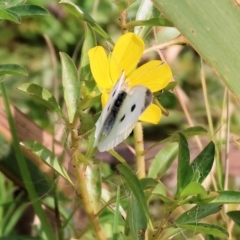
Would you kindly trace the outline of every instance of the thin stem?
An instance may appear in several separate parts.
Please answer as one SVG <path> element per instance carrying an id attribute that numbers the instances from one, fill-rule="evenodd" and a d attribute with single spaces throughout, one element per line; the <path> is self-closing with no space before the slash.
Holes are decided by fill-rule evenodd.
<path id="1" fill-rule="evenodd" d="M 124 34 L 128 32 L 127 28 L 126 27 L 126 14 L 127 14 L 126 10 L 125 10 L 121 12 L 120 17 L 120 23 L 122 31 L 122 34 Z"/>
<path id="2" fill-rule="evenodd" d="M 200 75 L 201 81 L 203 92 L 204 99 L 206 110 L 208 122 L 209 127 L 211 136 L 215 135 L 214 134 L 213 125 L 211 114 L 209 103 L 207 92 L 206 80 L 205 77 L 203 68 L 202 59 L 201 57 L 201 66 Z"/>
<path id="3" fill-rule="evenodd" d="M 134 133 L 135 147 L 136 157 L 137 171 L 137 175 L 139 179 L 143 178 L 146 176 L 145 169 L 145 162 L 144 149 L 143 134 L 142 125 L 139 121 L 134 128 Z"/>
<path id="4" fill-rule="evenodd" d="M 201 83 L 202 85 L 203 94 L 205 105 L 207 115 L 208 123 L 210 131 L 210 133 L 214 141 L 215 142 L 216 142 L 215 139 L 214 130 L 211 113 L 209 103 L 207 91 L 207 88 L 205 76 L 203 66 L 202 58 L 200 58 L 201 67 L 200 72 Z M 217 185 L 214 176 L 215 171 L 216 173 L 216 164 L 214 164 L 212 170 L 210 174 L 211 179 L 215 189 L 217 188 Z M 204 182 L 204 185 L 207 189 L 210 185 L 210 179 L 208 176 L 207 178 Z M 216 153 L 216 157 L 220 156 L 219 155 L 217 150 Z"/>
<path id="5" fill-rule="evenodd" d="M 78 123 L 78 119 L 76 116 L 75 118 L 71 127 L 72 127 L 71 131 L 72 151 L 73 161 L 75 168 L 75 172 L 77 180 L 77 189 L 79 193 L 81 196 L 81 200 L 85 211 L 88 217 L 92 227 L 98 240 L 105 240 L 106 238 L 102 230 L 96 214 L 95 214 L 88 192 L 86 182 L 85 173 L 86 169 L 86 165 L 88 161 L 81 153 L 77 152 L 78 150 L 79 140 L 77 131 Z"/>
<path id="6" fill-rule="evenodd" d="M 225 175 L 224 190 L 228 190 L 228 186 L 229 172 L 229 156 L 230 146 L 229 142 L 230 143 L 229 139 L 230 135 L 229 137 L 230 129 L 230 115 L 229 110 L 230 112 L 229 107 L 229 90 L 227 90 L 227 99 L 226 110 L 227 120 L 226 118 L 227 122 L 226 135 L 226 140 L 227 140 L 226 144 L 225 159 Z"/>
<path id="7" fill-rule="evenodd" d="M 173 45 L 182 44 L 188 43 L 185 37 L 181 35 L 176 38 L 172 40 L 165 43 L 154 46 L 145 50 L 143 54 L 145 54 L 151 51 L 155 51 L 161 49 L 165 49 L 163 48 L 169 47 Z"/>
<path id="8" fill-rule="evenodd" d="M 178 99 L 182 108 L 187 119 L 189 125 L 192 127 L 194 126 L 193 122 L 188 110 L 186 105 L 181 95 L 182 95 L 181 89 L 177 86 L 175 89 L 176 94 L 178 97 Z M 202 150 L 203 149 L 202 144 L 199 137 L 197 136 L 195 136 L 195 138 L 200 150 Z"/>

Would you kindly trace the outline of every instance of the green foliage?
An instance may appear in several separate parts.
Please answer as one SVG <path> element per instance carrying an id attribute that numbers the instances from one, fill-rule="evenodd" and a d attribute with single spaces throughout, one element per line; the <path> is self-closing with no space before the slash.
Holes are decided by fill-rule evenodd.
<path id="1" fill-rule="evenodd" d="M 56 92 L 47 88 L 54 88 L 49 79 L 47 85 L 34 83 L 30 73 L 27 83 L 18 83 L 18 90 L 37 101 L 40 107 L 46 108 L 64 120 L 65 128 L 69 135 L 67 144 L 62 144 L 64 150 L 71 158 L 69 165 L 75 172 L 75 180 L 52 144 L 51 150 L 38 141 L 22 141 L 19 137 L 14 116 L 10 109 L 7 81 L 2 82 L 11 75 L 13 77 L 28 76 L 28 71 L 17 63 L 11 64 L 3 62 L 0 66 L 0 88 L 12 138 L 12 147 L 5 141 L 1 144 L 3 150 L 0 154 L 0 169 L 7 177 L 0 173 L 0 239 L 84 239 L 147 239 L 152 240 L 163 239 L 195 239 L 199 233 L 204 239 L 227 238 L 233 234 L 227 231 L 231 218 L 239 227 L 239 211 L 224 211 L 224 204 L 240 204 L 240 191 L 222 190 L 222 182 L 211 175 L 213 182 L 206 187 L 203 182 L 209 178 L 216 159 L 219 168 L 223 168 L 220 162 L 221 150 L 210 126 L 198 126 L 188 127 L 176 132 L 147 146 L 145 151 L 136 154 L 137 162 L 146 157 L 157 147 L 162 146 L 151 157 L 147 174 L 140 179 L 138 173 L 142 171 L 138 164 L 135 169 L 129 163 L 128 159 L 113 149 L 108 152 L 120 163 L 114 169 L 103 161 L 108 155 L 97 155 L 93 145 L 94 139 L 95 123 L 99 117 L 101 109 L 101 96 L 92 75 L 89 63 L 88 50 L 97 45 L 99 39 L 114 44 L 116 36 L 110 33 L 110 16 L 105 27 L 99 16 L 104 16 L 104 7 L 95 8 L 96 14 L 90 14 L 89 5 L 98 4 L 93 1 L 84 1 L 79 5 L 67 0 L 63 0 L 57 5 L 66 15 L 66 26 L 57 19 L 53 20 L 49 11 L 42 7 L 31 4 L 27 5 L 22 1 L 14 1 L 10 4 L 0 4 L 0 18 L 3 25 L 6 21 L 23 25 L 25 17 L 39 16 L 37 22 L 54 24 L 50 31 L 54 31 L 56 26 L 61 26 L 52 39 L 48 44 L 54 64 L 55 77 L 59 75 L 58 65 L 61 71 L 60 89 L 60 96 L 55 96 Z M 236 79 L 236 65 L 229 58 L 235 55 L 230 48 L 224 60 L 224 49 L 220 50 L 219 44 L 214 45 L 213 38 L 219 43 L 219 30 L 214 25 L 218 21 L 229 21 L 231 14 L 224 14 L 224 20 L 219 17 L 220 11 L 214 12 L 215 21 L 205 18 L 204 26 L 208 31 L 215 29 L 208 35 L 200 27 L 199 14 L 203 11 L 207 12 L 211 10 L 199 3 L 189 4 L 185 1 L 176 3 L 172 1 L 144 1 L 140 3 L 128 0 L 100 3 L 113 8 L 115 13 L 119 14 L 126 10 L 133 18 L 119 26 L 124 30 L 132 30 L 147 42 L 152 40 L 152 31 L 155 26 L 167 27 L 167 31 L 176 25 L 197 50 L 218 73 L 234 93 L 238 94 L 239 90 Z M 69 34 L 58 35 L 64 27 L 71 25 L 71 21 L 75 22 L 79 21 L 84 27 L 78 30 L 85 35 L 79 45 L 81 49 L 79 58 L 63 51 L 69 42 L 64 38 L 68 35 L 70 39 L 75 39 Z M 36 236 L 21 236 L 16 231 L 16 224 L 24 214 L 30 203 L 33 207 L 33 212 L 39 217 L 39 224 L 30 228 Z M 170 189 L 163 180 L 177 159 L 176 180 L 174 188 Z M 192 136 L 205 139 L 205 147 L 192 158 Z M 79 222 L 74 219 L 79 207 L 83 208 L 89 220 L 81 229 L 78 228 Z M 237 26 L 237 10 L 224 1 L 226 12 L 232 13 Z M 163 92 L 172 94 L 178 83 L 172 82 Z M 13 193 L 14 187 L 12 181 L 27 192 L 21 191 L 15 198 Z M 59 60 L 54 52 L 51 44 L 62 47 Z M 176 20 L 179 10 L 189 11 L 180 22 Z M 72 197 L 63 191 L 62 185 L 75 193 L 74 205 Z M 38 166 L 39 162 L 52 171 L 51 177 Z M 46 209 L 50 210 L 56 225 L 52 227 Z M 155 93 L 156 103 L 163 101 L 161 92 Z M 169 45 L 185 42 L 174 40 L 171 33 Z M 138 153 L 137 143 L 143 142 L 135 137 L 135 152 Z M 238 34 L 233 36 L 230 28 L 231 41 L 236 41 Z M 181 120 L 179 113 L 174 121 L 169 117 L 171 123 Z M 170 104 L 172 108 L 176 108 L 176 98 Z M 205 43 L 211 37 L 209 46 Z M 75 59 L 81 59 L 79 64 Z M 47 16 L 52 20 L 45 20 Z M 163 12 L 168 18 L 163 17 Z M 194 17 L 195 12 L 199 13 Z"/>

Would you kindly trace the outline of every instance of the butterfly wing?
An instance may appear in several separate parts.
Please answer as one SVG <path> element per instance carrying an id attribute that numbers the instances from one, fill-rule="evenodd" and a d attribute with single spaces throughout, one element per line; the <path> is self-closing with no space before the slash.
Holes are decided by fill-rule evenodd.
<path id="1" fill-rule="evenodd" d="M 112 91 L 111 91 L 109 99 L 102 112 L 98 120 L 95 125 L 96 126 L 95 135 L 95 139 L 94 146 L 96 146 L 98 142 L 101 135 L 102 130 L 104 123 L 106 120 L 111 110 L 116 99 L 124 84 L 125 76 L 125 72 L 123 71 L 119 79 L 115 85 Z"/>
<path id="2" fill-rule="evenodd" d="M 153 98 L 151 91 L 147 88 L 141 85 L 137 85 L 130 89 L 116 117 L 115 121 L 111 130 L 107 136 L 103 136 L 99 139 L 98 146 L 99 151 L 106 151 L 116 146 L 117 145 L 129 136 L 136 123 L 141 115 L 151 103 Z"/>

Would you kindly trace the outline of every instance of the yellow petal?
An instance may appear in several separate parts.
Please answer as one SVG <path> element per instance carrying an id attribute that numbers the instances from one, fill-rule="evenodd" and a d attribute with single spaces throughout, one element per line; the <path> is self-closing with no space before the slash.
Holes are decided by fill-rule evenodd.
<path id="1" fill-rule="evenodd" d="M 109 98 L 109 94 L 105 93 L 102 93 L 101 98 L 102 107 L 103 109 L 106 104 Z"/>
<path id="2" fill-rule="evenodd" d="M 172 73 L 170 68 L 167 64 L 162 62 L 163 61 L 155 60 L 147 63 L 143 65 L 139 68 L 134 71 L 128 78 L 130 82 L 129 83 L 130 87 L 137 85 L 142 85 L 147 87 L 153 92 L 159 91 L 167 86 L 172 77 Z"/>
<path id="3" fill-rule="evenodd" d="M 135 34 L 133 33 L 127 33 L 119 38 L 113 50 L 110 60 L 110 75 L 112 79 L 113 83 L 115 83 L 121 74 L 121 73 L 124 69 L 127 76 L 137 65 L 141 57 L 144 50 L 144 43 L 142 39 Z"/>
<path id="4" fill-rule="evenodd" d="M 140 117 L 139 120 L 142 121 L 154 124 L 157 124 L 160 120 L 162 113 L 160 109 L 157 105 L 153 104 L 151 104 Z"/>
<path id="5" fill-rule="evenodd" d="M 96 82 L 101 91 L 102 91 L 105 89 L 110 90 L 112 86 L 112 83 L 109 74 L 109 64 L 107 56 L 105 51 L 103 48 L 103 47 L 98 46 L 89 50 L 88 53 L 90 61 L 90 65 L 91 71 Z"/>

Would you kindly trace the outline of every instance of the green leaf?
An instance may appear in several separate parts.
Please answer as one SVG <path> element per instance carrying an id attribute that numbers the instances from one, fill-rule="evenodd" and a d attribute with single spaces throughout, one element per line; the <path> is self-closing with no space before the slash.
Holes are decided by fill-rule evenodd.
<path id="1" fill-rule="evenodd" d="M 159 17 L 160 15 L 158 11 L 153 5 L 152 1 L 148 0 L 144 0 L 143 2 L 142 0 L 138 10 L 136 17 L 136 21 L 142 21 L 150 19 L 150 18 Z M 145 38 L 150 31 L 152 30 L 152 24 L 151 26 L 147 26 L 141 27 L 138 26 L 134 28 L 134 33 L 138 35 L 143 38 Z"/>
<path id="2" fill-rule="evenodd" d="M 8 20 L 12 21 L 16 23 L 20 23 L 21 21 L 21 17 L 19 16 L 15 13 L 11 11 L 6 9 L 7 10 L 0 9 L 0 19 L 4 20 Z"/>
<path id="3" fill-rule="evenodd" d="M 8 74 L 15 75 L 22 75 L 27 76 L 28 74 L 26 70 L 26 69 L 19 65 L 15 64 L 0 64 L 0 75 L 4 75 Z"/>
<path id="4" fill-rule="evenodd" d="M 158 186 L 158 181 L 152 178 L 142 178 L 144 179 L 140 179 L 140 182 L 143 190 L 151 189 L 156 187 L 157 184 Z"/>
<path id="5" fill-rule="evenodd" d="M 219 1 L 193 1 L 183 0 L 179 1 L 173 0 L 153 0 L 153 2 L 160 12 L 165 15 L 187 39 L 192 46 L 211 67 L 224 82 L 227 86 L 237 97 L 240 96 L 240 81 L 237 81 L 239 74 L 240 47 L 237 43 L 240 38 L 240 32 L 235 30 L 240 28 L 240 21 L 239 6 L 232 1 L 226 0 L 221 0 L 221 7 L 219 7 Z"/>
<path id="6" fill-rule="evenodd" d="M 54 97 L 49 91 L 42 87 L 36 84 L 29 83 L 25 83 L 21 85 L 16 89 L 22 90 L 21 91 L 25 92 L 30 95 L 36 100 L 48 108 L 54 111 L 60 115 L 63 119 L 65 118 L 63 113 L 55 98 Z"/>
<path id="7" fill-rule="evenodd" d="M 213 164 L 215 152 L 215 146 L 213 142 L 210 142 L 203 150 L 194 160 L 190 165 L 193 171 L 192 180 L 192 181 L 196 181 L 200 183 L 204 182 L 203 181 L 208 175 L 211 170 Z"/>
<path id="8" fill-rule="evenodd" d="M 136 198 L 137 202 L 138 200 L 138 204 L 142 209 L 142 210 L 146 216 L 147 217 L 149 217 L 149 213 L 147 204 L 144 193 L 139 180 L 136 176 L 131 170 L 130 168 L 124 165 L 118 165 L 117 168 L 119 171 L 123 176 L 128 186 L 131 190 Z"/>
<path id="9" fill-rule="evenodd" d="M 9 8 L 16 5 L 25 4 L 23 3 L 27 1 L 23 0 L 7 0 L 3 1 L 1 0 L 0 3 L 0 9 L 4 9 Z"/>
<path id="10" fill-rule="evenodd" d="M 220 191 L 218 192 L 219 196 L 210 203 L 228 204 L 239 204 L 240 202 L 240 192 L 236 191 Z"/>
<path id="11" fill-rule="evenodd" d="M 178 160 L 177 179 L 177 191 L 176 195 L 178 196 L 182 190 L 183 189 L 188 185 L 191 179 L 191 174 L 192 170 L 189 165 L 190 163 L 190 154 L 188 144 L 186 139 L 182 133 L 179 133 L 179 143 Z"/>
<path id="12" fill-rule="evenodd" d="M 166 191 L 166 189 L 164 185 L 160 182 L 158 182 L 158 183 L 155 188 L 154 188 L 152 192 L 153 194 L 157 194 L 165 196 L 167 196 Z"/>
<path id="13" fill-rule="evenodd" d="M 99 95 L 95 96 L 95 92 L 92 92 L 90 93 L 85 97 L 81 100 L 80 109 L 83 110 L 88 109 L 86 108 L 92 107 L 95 103 L 99 103 L 101 101 L 100 99 L 101 95 Z"/>
<path id="14" fill-rule="evenodd" d="M 95 164 L 91 163 L 91 167 L 89 164 L 86 168 L 85 175 L 85 180 L 87 189 L 91 204 L 95 213 L 97 213 L 99 210 L 101 194 L 101 177 L 100 168 L 99 164 Z"/>
<path id="15" fill-rule="evenodd" d="M 192 231 L 196 234 L 201 233 L 203 233 L 211 235 L 218 237 L 223 238 L 225 239 L 229 237 L 229 235 L 227 231 L 223 228 L 217 225 L 202 223 L 195 224 L 193 223 L 191 224 L 180 224 L 176 226 L 179 227 L 183 229 L 191 230 Z"/>
<path id="16" fill-rule="evenodd" d="M 13 212 L 11 213 L 11 217 L 8 219 L 6 220 L 8 220 L 5 226 L 4 227 L 4 233 L 2 234 L 7 235 L 14 231 L 14 229 L 17 223 L 20 219 L 28 207 L 29 206 L 28 203 L 17 203 L 21 205 L 17 206 L 15 206 L 15 208 Z M 2 220 L 3 222 L 3 219 Z"/>
<path id="17" fill-rule="evenodd" d="M 72 1 L 64 0 L 63 0 L 59 2 L 59 3 L 66 7 L 71 13 L 82 20 L 87 22 L 92 28 L 94 30 L 98 33 L 104 38 L 108 40 L 110 43 L 114 44 L 114 43 L 108 35 L 96 22 L 90 15 L 78 6 L 71 2 Z"/>
<path id="18" fill-rule="evenodd" d="M 39 6 L 35 5 L 27 4 L 23 4 L 25 5 L 20 5 L 8 8 L 7 10 L 9 10 L 14 13 L 18 15 L 19 16 L 23 17 L 35 15 L 43 15 L 48 16 L 50 15 L 48 11 L 45 9 Z"/>
<path id="19" fill-rule="evenodd" d="M 182 198 L 192 195 L 202 194 L 203 195 L 207 195 L 207 193 L 203 186 L 200 184 L 196 182 L 190 182 L 180 193 L 180 197 Z"/>
<path id="20" fill-rule="evenodd" d="M 207 204 L 209 203 L 219 196 L 220 195 L 216 192 L 209 192 L 206 194 L 207 193 L 203 194 L 198 194 L 197 196 L 193 196 L 190 198 L 189 198 L 187 202 L 189 203 L 192 204 L 199 204 L 199 205 L 203 204 Z M 186 203 L 186 202 L 185 200 L 184 202 Z"/>
<path id="21" fill-rule="evenodd" d="M 70 125 L 72 123 L 77 112 L 79 107 L 80 97 L 80 82 L 78 78 L 78 73 L 75 65 L 70 57 L 65 53 L 60 53 L 61 62 L 62 68 L 62 80 L 64 92 L 64 97 L 68 112 L 68 117 Z"/>
<path id="22" fill-rule="evenodd" d="M 120 0 L 122 1 L 116 0 L 112 0 L 113 3 L 118 7 L 120 11 L 123 11 L 129 7 L 132 3 L 136 2 L 136 0 Z"/>
<path id="23" fill-rule="evenodd" d="M 132 239 L 141 240 L 145 239 L 145 232 L 147 228 L 147 218 L 139 203 L 139 202 L 136 197 L 132 194 L 131 194 L 129 202 L 129 206 L 127 215 L 127 219 L 129 226 Z"/>
<path id="24" fill-rule="evenodd" d="M 96 46 L 96 39 L 95 34 L 91 27 L 87 22 L 85 25 L 85 37 L 81 53 L 80 68 L 80 80 L 89 81 L 93 80 L 90 68 L 90 66 L 88 54 L 89 49 L 90 49 Z"/>
<path id="25" fill-rule="evenodd" d="M 221 209 L 221 205 L 219 204 L 207 204 L 205 205 L 198 205 L 185 212 L 181 215 L 175 220 L 175 223 L 179 224 L 194 223 L 197 225 L 196 223 L 197 223 L 202 219 L 206 218 L 208 216 L 216 213 L 220 211 Z"/>
<path id="26" fill-rule="evenodd" d="M 177 156 L 178 148 L 178 144 L 176 143 L 171 143 L 159 151 L 152 162 L 149 168 L 148 175 L 148 177 L 155 178 L 161 178 L 166 172 L 169 168 L 176 157 Z"/>
<path id="27" fill-rule="evenodd" d="M 227 214 L 239 227 L 240 225 L 240 211 L 234 210 L 236 211 L 231 211 L 227 212 Z"/>
<path id="28" fill-rule="evenodd" d="M 80 136 L 87 133 L 92 130 L 93 130 L 94 126 L 95 126 L 94 123 L 92 116 L 89 114 L 83 113 L 85 112 L 80 111 L 79 113 L 80 117 L 80 127 L 78 133 L 79 137 Z"/>
<path id="29" fill-rule="evenodd" d="M 118 240 L 118 234 L 119 234 L 118 230 L 119 224 L 120 211 L 119 207 L 120 209 L 120 189 L 118 186 L 117 190 L 116 199 L 116 208 L 114 212 L 113 228 L 113 238 L 111 239 L 116 240 Z"/>
<path id="30" fill-rule="evenodd" d="M 39 157 L 48 165 L 58 173 L 64 178 L 72 185 L 74 185 L 73 184 L 66 171 L 63 166 L 59 163 L 59 161 L 55 155 L 48 149 L 41 144 L 35 141 L 23 141 L 25 142 L 21 142 L 21 145 L 25 147 L 31 151 L 33 153 Z"/>

